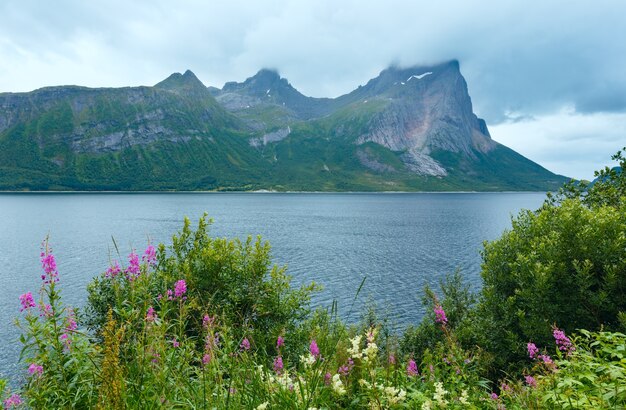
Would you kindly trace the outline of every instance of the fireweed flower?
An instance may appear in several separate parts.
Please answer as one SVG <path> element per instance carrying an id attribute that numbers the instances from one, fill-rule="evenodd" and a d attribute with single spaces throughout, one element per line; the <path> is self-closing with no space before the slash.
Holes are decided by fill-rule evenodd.
<path id="1" fill-rule="evenodd" d="M 332 377 L 331 373 L 330 372 L 326 372 L 324 378 L 325 385 L 330 385 L 330 384 Z"/>
<path id="2" fill-rule="evenodd" d="M 553 328 L 553 335 L 558 348 L 560 351 L 565 352 L 569 355 L 575 349 L 570 340 L 565 334 L 565 332 L 557 328 Z"/>
<path id="3" fill-rule="evenodd" d="M 277 374 L 281 374 L 283 370 L 284 367 L 282 358 L 281 356 L 277 356 L 274 360 L 273 366 L 274 370 Z"/>
<path id="4" fill-rule="evenodd" d="M 150 306 L 147 311 L 146 314 L 146 321 L 151 323 L 155 321 L 156 319 L 156 313 L 153 307 L 151 306 Z"/>
<path id="5" fill-rule="evenodd" d="M 490 396 L 492 400 L 498 400 L 499 398 L 499 396 L 494 392 L 492 392 Z"/>
<path id="6" fill-rule="evenodd" d="M 171 340 L 171 342 L 174 348 L 176 348 L 180 347 L 180 344 L 175 338 Z"/>
<path id="7" fill-rule="evenodd" d="M 533 359 L 537 358 L 537 354 L 539 353 L 539 350 L 534 343 L 529 342 L 527 345 L 527 350 L 530 358 Z"/>
<path id="8" fill-rule="evenodd" d="M 178 280 L 175 284 L 174 292 L 174 296 L 177 298 L 183 298 L 183 297 L 187 290 L 187 288 L 185 280 Z"/>
<path id="9" fill-rule="evenodd" d="M 59 338 L 63 343 L 66 351 L 69 351 L 71 346 L 71 344 L 72 342 L 67 333 L 63 333 Z"/>
<path id="10" fill-rule="evenodd" d="M 212 317 L 207 314 L 205 314 L 203 318 L 202 324 L 203 328 L 208 329 L 211 325 L 212 327 L 215 320 L 215 318 L 214 316 Z"/>
<path id="11" fill-rule="evenodd" d="M 240 347 L 241 349 L 246 351 L 250 350 L 250 343 L 248 339 L 246 338 L 244 338 L 240 345 Z"/>
<path id="12" fill-rule="evenodd" d="M 116 261 L 114 265 L 109 267 L 105 273 L 105 277 L 108 278 L 114 278 L 120 274 L 121 272 L 121 268 L 117 262 Z"/>
<path id="13" fill-rule="evenodd" d="M 340 374 L 344 376 L 347 376 L 353 368 L 354 366 L 354 362 L 352 358 L 349 358 L 346 364 L 342 366 L 339 367 L 338 372 Z"/>
<path id="14" fill-rule="evenodd" d="M 439 305 L 435 305 L 434 309 L 435 317 L 435 322 L 443 325 L 447 324 L 448 319 L 447 318 L 445 312 L 441 306 Z"/>
<path id="15" fill-rule="evenodd" d="M 543 361 L 543 363 L 544 363 L 549 366 L 553 366 L 555 364 L 549 355 L 539 355 L 538 358 L 539 359 Z"/>
<path id="16" fill-rule="evenodd" d="M 21 307 L 20 311 L 28 310 L 29 309 L 36 306 L 31 292 L 27 292 L 27 293 L 20 295 L 19 298 L 21 305 Z"/>
<path id="17" fill-rule="evenodd" d="M 56 261 L 54 255 L 50 251 L 46 244 L 46 250 L 41 252 L 40 256 L 41 256 L 42 269 L 44 270 L 44 274 L 41 275 L 41 279 L 47 284 L 54 282 L 59 282 Z"/>
<path id="18" fill-rule="evenodd" d="M 35 363 L 31 363 L 29 366 L 28 371 L 30 375 L 33 375 L 37 377 L 42 375 L 43 373 L 43 366 L 39 365 Z"/>
<path id="19" fill-rule="evenodd" d="M 18 394 L 14 394 L 4 400 L 4 406 L 6 409 L 10 409 L 14 407 L 16 407 L 22 404 L 23 402 L 21 398 Z"/>
<path id="20" fill-rule="evenodd" d="M 527 375 L 525 377 L 525 381 L 528 385 L 529 386 L 533 388 L 537 387 L 537 383 L 535 378 L 533 376 Z"/>
<path id="21" fill-rule="evenodd" d="M 131 252 L 128 257 L 129 266 L 128 266 L 125 271 L 128 281 L 132 281 L 140 275 L 141 271 L 139 262 L 139 258 L 137 254 L 133 252 Z"/>
<path id="22" fill-rule="evenodd" d="M 39 316 L 42 317 L 50 318 L 52 315 L 52 308 L 50 304 L 40 304 L 40 310 L 41 312 Z"/>
<path id="23" fill-rule="evenodd" d="M 407 375 L 412 377 L 417 376 L 419 374 L 416 362 L 412 359 L 408 362 L 406 370 Z"/>
<path id="24" fill-rule="evenodd" d="M 207 353 L 203 356 L 202 360 L 202 364 L 205 366 L 206 366 L 210 363 L 211 359 L 211 355 Z"/>
<path id="25" fill-rule="evenodd" d="M 70 308 L 69 310 L 68 308 L 68 315 L 66 319 L 66 330 L 69 332 L 75 331 L 78 327 L 77 323 L 75 319 L 75 314 L 74 310 Z"/>
<path id="26" fill-rule="evenodd" d="M 142 261 L 149 265 L 154 265 L 156 261 L 156 251 L 153 245 L 149 245 L 145 251 L 143 256 L 142 257 Z"/>
<path id="27" fill-rule="evenodd" d="M 276 346 L 277 350 L 281 348 L 280 347 L 284 345 L 284 338 L 282 336 L 278 336 Z"/>
<path id="28" fill-rule="evenodd" d="M 309 348 L 310 353 L 313 357 L 318 358 L 320 355 L 320 350 L 314 338 L 313 340 L 311 340 Z"/>

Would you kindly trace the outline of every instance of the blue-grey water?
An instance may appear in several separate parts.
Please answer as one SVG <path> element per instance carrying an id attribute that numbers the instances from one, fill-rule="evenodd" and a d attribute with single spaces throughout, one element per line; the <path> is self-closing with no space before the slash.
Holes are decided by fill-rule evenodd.
<path id="1" fill-rule="evenodd" d="M 348 320 L 355 321 L 363 310 L 359 308 L 370 298 L 399 326 L 417 323 L 423 314 L 421 300 L 424 284 L 436 285 L 442 276 L 459 268 L 466 279 L 476 288 L 480 287 L 480 251 L 483 241 L 497 238 L 510 224 L 510 217 L 523 208 L 536 210 L 546 196 L 542 193 L 470 193 L 366 194 L 182 193 L 178 194 L 1 194 L 0 200 L 0 376 L 16 375 L 19 344 L 13 318 L 20 315 L 18 296 L 28 290 L 36 294 L 40 286 L 40 244 L 47 234 L 57 260 L 65 304 L 81 306 L 86 300 L 86 286 L 93 276 L 107 269 L 110 254 L 114 255 L 111 237 L 115 238 L 124 256 L 132 249 L 143 251 L 149 241 L 169 243 L 172 234 L 181 229 L 184 215 L 195 221 L 206 211 L 214 220 L 211 230 L 213 236 L 244 238 L 248 235 L 260 235 L 271 242 L 275 263 L 287 265 L 296 285 L 315 281 L 325 288 L 312 300 L 315 306 L 328 306 L 336 298 L 344 318 L 363 278 L 367 277 L 354 313 Z"/>

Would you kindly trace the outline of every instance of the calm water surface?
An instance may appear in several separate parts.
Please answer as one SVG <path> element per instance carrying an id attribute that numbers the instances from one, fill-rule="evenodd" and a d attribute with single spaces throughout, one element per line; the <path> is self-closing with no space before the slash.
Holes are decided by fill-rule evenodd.
<path id="1" fill-rule="evenodd" d="M 244 238 L 249 235 L 260 235 L 271 242 L 275 263 L 287 265 L 296 285 L 313 281 L 323 285 L 324 290 L 314 298 L 314 306 L 329 306 L 333 299 L 338 299 L 340 311 L 345 316 L 363 278 L 368 277 L 357 301 L 357 307 L 371 299 L 388 312 L 393 322 L 400 327 L 410 323 L 417 323 L 423 314 L 421 301 L 424 284 L 436 285 L 441 276 L 458 268 L 473 286 L 480 287 L 480 251 L 483 241 L 497 238 L 510 224 L 510 217 L 522 208 L 536 209 L 546 196 L 542 193 L 338 194 L 211 193 L 193 194 L 0 194 L 0 376 L 16 374 L 19 346 L 13 318 L 19 314 L 18 295 L 27 291 L 37 292 L 40 286 L 39 245 L 48 234 L 57 260 L 65 304 L 82 305 L 86 299 L 86 285 L 92 277 L 106 269 L 113 248 L 111 237 L 115 238 L 124 256 L 132 249 L 143 251 L 148 241 L 169 243 L 172 234 L 181 229 L 184 216 L 196 221 L 206 211 L 215 221 L 211 229 L 212 236 Z M 348 320 L 358 320 L 358 309 Z"/>

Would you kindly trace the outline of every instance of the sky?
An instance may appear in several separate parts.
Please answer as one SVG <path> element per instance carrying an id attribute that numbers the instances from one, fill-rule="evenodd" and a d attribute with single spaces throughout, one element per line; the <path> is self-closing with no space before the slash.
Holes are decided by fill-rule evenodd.
<path id="1" fill-rule="evenodd" d="M 95 87 L 153 85 L 174 72 L 193 71 L 205 84 L 220 87 L 227 81 L 242 81 L 262 68 L 274 68 L 305 96 L 336 97 L 364 84 L 392 63 L 403 66 L 430 64 L 458 58 L 477 114 L 486 120 L 493 138 L 556 173 L 576 178 L 593 179 L 593 171 L 613 164 L 609 158 L 626 143 L 626 1 L 534 0 L 513 1 L 389 0 L 379 1 L 357 0 L 145 0 L 78 1 L 1 0 L 0 5 L 0 92 L 23 92 L 46 86 L 73 84 Z"/>

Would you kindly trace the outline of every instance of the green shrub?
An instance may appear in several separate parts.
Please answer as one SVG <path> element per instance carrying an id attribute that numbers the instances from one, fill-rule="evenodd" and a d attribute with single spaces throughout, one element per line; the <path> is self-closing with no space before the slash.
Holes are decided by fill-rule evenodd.
<path id="1" fill-rule="evenodd" d="M 166 293 L 178 280 L 184 280 L 190 290 L 187 296 L 190 317 L 196 318 L 187 323 L 186 333 L 193 335 L 201 333 L 202 317 L 207 311 L 219 315 L 237 334 L 233 336 L 250 338 L 257 348 L 271 350 L 277 336 L 287 331 L 292 331 L 298 323 L 308 316 L 310 295 L 318 287 L 313 284 L 294 289 L 284 267 L 271 266 L 270 245 L 259 238 L 253 242 L 250 237 L 244 241 L 210 237 L 208 231 L 210 222 L 205 215 L 199 222 L 197 230 L 193 231 L 187 218 L 180 234 L 173 237 L 171 247 L 167 250 L 162 244 L 156 253 L 156 260 L 153 267 L 148 265 L 149 275 L 143 275 L 137 281 L 127 282 L 119 275 L 113 280 L 109 280 L 110 273 L 105 273 L 90 284 L 87 320 L 92 329 L 98 334 L 106 321 L 107 313 L 110 307 L 119 316 L 126 304 L 143 305 L 143 314 L 149 306 L 155 306 L 159 296 L 167 297 Z M 143 316 L 135 315 L 135 321 L 142 320 Z"/>
<path id="2" fill-rule="evenodd" d="M 524 344 L 529 341 L 545 345 L 551 338 L 551 328 L 556 325 L 571 334 L 577 329 L 598 330 L 602 328 L 616 330 L 620 329 L 620 317 L 626 309 L 626 174 L 615 169 L 606 169 L 596 173 L 597 179 L 593 184 L 569 184 L 556 196 L 552 196 L 537 212 L 523 211 L 512 221 L 512 229 L 507 231 L 499 239 L 484 244 L 482 271 L 483 287 L 476 315 L 479 326 L 475 329 L 480 345 L 494 356 L 498 370 L 520 368 L 525 362 Z M 619 151 L 614 157 L 624 167 L 626 161 Z"/>

